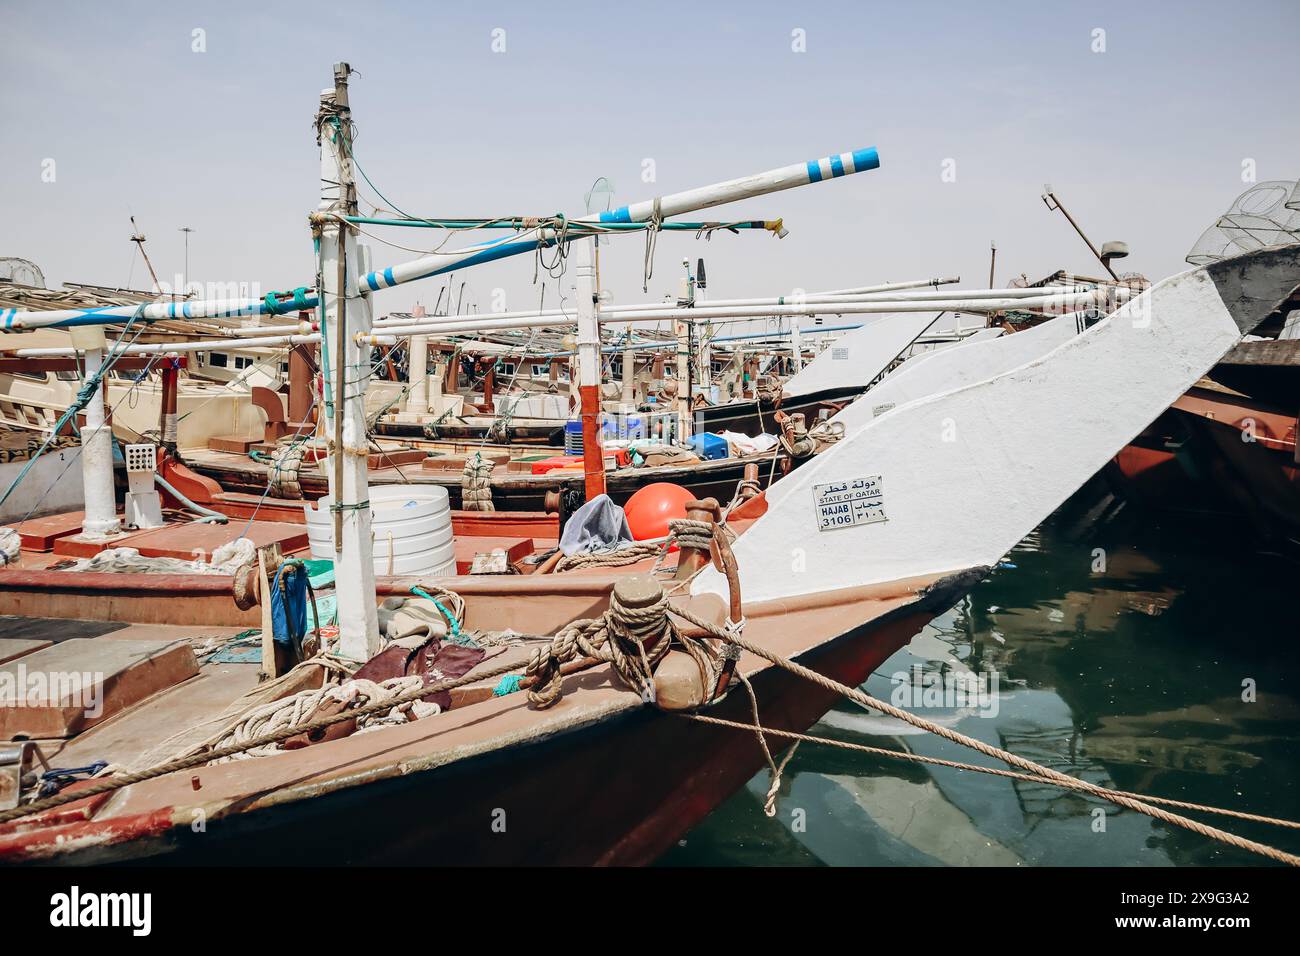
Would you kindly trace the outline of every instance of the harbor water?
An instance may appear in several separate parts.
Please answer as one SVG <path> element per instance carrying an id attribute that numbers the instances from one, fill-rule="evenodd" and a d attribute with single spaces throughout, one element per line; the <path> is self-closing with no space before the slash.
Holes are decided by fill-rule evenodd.
<path id="1" fill-rule="evenodd" d="M 1102 516 L 1075 500 L 1026 538 L 962 603 L 939 617 L 867 679 L 866 691 L 971 736 L 1099 785 L 1290 819 L 1300 818 L 1300 634 L 1295 607 L 1296 557 L 1250 544 L 1240 529 L 1117 507 Z M 1044 785 L 804 743 L 786 767 L 775 818 L 762 812 L 769 776 L 760 773 L 660 860 L 670 865 L 999 865 L 1173 866 L 1258 865 L 1261 858 L 1098 800 Z M 845 701 L 809 733 L 879 747 L 989 766 L 1000 763 Z M 1190 812 L 1204 822 L 1294 852 L 1300 852 L 1300 831 Z"/>

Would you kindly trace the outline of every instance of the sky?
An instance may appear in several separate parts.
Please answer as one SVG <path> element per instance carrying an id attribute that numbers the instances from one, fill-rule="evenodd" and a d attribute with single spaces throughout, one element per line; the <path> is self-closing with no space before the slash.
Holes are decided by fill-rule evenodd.
<path id="1" fill-rule="evenodd" d="M 306 216 L 317 204 L 319 162 L 311 119 L 337 59 L 351 62 L 357 160 L 394 206 L 420 216 L 580 215 L 596 178 L 611 180 L 615 206 L 869 145 L 881 152 L 878 170 L 721 207 L 704 218 L 783 218 L 790 235 L 720 234 L 707 243 L 683 232 L 660 237 L 648 293 L 642 293 L 644 240 L 624 235 L 601 247 L 601 279 L 617 304 L 653 300 L 678 292 L 683 258 L 706 258 L 710 298 L 756 297 L 954 274 L 968 287 L 987 286 L 990 242 L 997 244 L 997 287 L 1023 273 L 1034 280 L 1060 268 L 1093 275 L 1100 269 L 1066 221 L 1039 199 L 1048 182 L 1094 241 L 1124 240 L 1132 254 L 1118 266 L 1156 279 L 1178 271 L 1196 239 L 1251 181 L 1300 177 L 1300 134 L 1294 89 L 1294 38 L 1300 34 L 1300 3 L 1272 3 L 740 3 L 511 3 L 79 2 L 0 0 L 0 255 L 35 260 L 52 286 L 67 281 L 147 287 L 149 279 L 130 239 L 134 214 L 160 278 L 172 284 L 186 270 L 182 227 L 191 227 L 187 276 L 201 283 L 249 282 L 262 292 L 309 284 L 314 267 Z M 529 256 L 462 271 L 465 303 L 485 312 L 533 307 L 542 295 Z M 433 304 L 442 282 L 427 280 L 377 294 L 376 314 Z M 388 241 L 422 249 L 438 240 L 425 230 L 382 230 Z M 415 254 L 376 244 L 375 265 L 396 265 Z M 568 292 L 569 278 L 544 283 L 548 308 Z"/>

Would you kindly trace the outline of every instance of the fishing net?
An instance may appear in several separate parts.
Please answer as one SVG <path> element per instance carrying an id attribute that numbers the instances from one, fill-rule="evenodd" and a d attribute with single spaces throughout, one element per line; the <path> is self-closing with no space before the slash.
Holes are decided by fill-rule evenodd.
<path id="1" fill-rule="evenodd" d="M 1300 182 L 1282 180 L 1256 184 L 1238 197 L 1227 212 L 1203 233 L 1186 257 L 1188 263 L 1195 266 L 1207 265 L 1225 258 L 1274 244 L 1300 241 Z"/>

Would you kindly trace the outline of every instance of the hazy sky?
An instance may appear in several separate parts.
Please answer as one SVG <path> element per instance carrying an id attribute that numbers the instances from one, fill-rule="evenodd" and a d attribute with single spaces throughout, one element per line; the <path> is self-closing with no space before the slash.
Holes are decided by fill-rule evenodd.
<path id="1" fill-rule="evenodd" d="M 707 244 L 680 233 L 661 238 L 649 297 L 641 294 L 642 239 L 626 236 L 601 249 L 604 280 L 621 304 L 675 291 L 683 255 L 707 257 L 711 297 L 757 296 L 957 273 L 972 287 L 987 283 L 989 240 L 998 245 L 998 286 L 1022 271 L 1034 279 L 1060 267 L 1093 274 L 1099 269 L 1065 221 L 1039 200 L 1049 181 L 1094 240 L 1124 239 L 1133 251 L 1123 267 L 1157 278 L 1179 270 L 1194 240 L 1243 189 L 1243 161 L 1253 160 L 1258 180 L 1300 177 L 1300 136 L 1294 84 L 1294 40 L 1300 33 L 1300 3 L 647 3 L 245 3 L 0 2 L 0 253 L 33 259 L 54 285 L 65 280 L 148 286 L 129 239 L 134 212 L 161 276 L 182 272 L 182 226 L 191 226 L 190 278 L 285 289 L 312 281 L 311 247 L 305 216 L 316 204 L 318 158 L 310 121 L 334 60 L 347 59 L 359 72 L 351 86 L 359 160 L 381 190 L 408 213 L 447 216 L 582 214 L 585 194 L 598 175 L 613 180 L 616 205 L 872 144 L 881 151 L 881 169 L 719 209 L 716 218 L 784 217 L 791 235 L 720 234 Z M 518 258 L 463 273 L 484 312 L 498 288 L 512 310 L 536 303 L 532 259 Z M 438 286 L 429 280 L 378 294 L 380 314 L 435 300 Z M 384 236 L 413 247 L 434 241 L 427 231 L 385 230 Z M 376 247 L 377 266 L 412 259 L 411 253 Z M 493 52 L 493 30 L 504 30 L 505 52 Z M 646 159 L 653 160 L 656 182 L 641 181 Z"/>

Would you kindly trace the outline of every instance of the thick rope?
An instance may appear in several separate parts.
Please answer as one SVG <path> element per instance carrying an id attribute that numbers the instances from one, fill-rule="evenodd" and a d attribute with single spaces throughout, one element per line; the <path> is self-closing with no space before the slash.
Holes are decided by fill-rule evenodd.
<path id="1" fill-rule="evenodd" d="M 269 702 L 246 712 L 237 723 L 201 749 L 220 749 L 231 744 L 245 744 L 263 737 L 267 732 L 297 725 L 327 700 L 363 700 L 368 704 L 394 700 L 405 693 L 423 687 L 423 678 L 417 674 L 376 682 L 352 677 L 340 684 L 302 691 L 289 697 Z M 422 700 L 396 706 L 388 712 L 357 718 L 357 734 L 377 727 L 438 714 L 442 710 L 437 704 Z M 248 747 L 239 753 L 213 761 L 217 763 L 273 755 L 280 752 L 275 744 Z"/>
<path id="2" fill-rule="evenodd" d="M 714 535 L 714 522 L 682 518 L 669 519 L 669 526 L 671 541 L 681 547 L 690 547 L 705 551 L 710 549 Z"/>
<path id="3" fill-rule="evenodd" d="M 84 788 L 35 801 L 20 807 L 0 812 L 0 825 L 35 814 L 182 770 L 195 768 L 252 749 L 278 743 L 300 734 L 309 733 L 346 721 L 357 720 L 417 701 L 435 693 L 502 676 L 518 669 L 518 663 L 514 662 L 485 671 L 469 673 L 461 677 L 414 689 L 392 698 L 276 730 L 252 739 L 166 762 L 144 770 L 116 775 Z"/>
<path id="4" fill-rule="evenodd" d="M 832 444 L 841 440 L 845 433 L 845 426 L 842 421 L 818 420 L 808 430 L 808 436 L 818 442 L 825 444 Z"/>
<path id="5" fill-rule="evenodd" d="M 984 766 L 857 743 L 738 722 L 697 713 L 680 712 L 679 715 L 699 722 L 792 740 L 796 743 L 805 742 L 913 762 L 974 772 L 1032 783 L 1049 785 L 1077 791 L 1077 781 L 1070 783 L 1059 780 L 1048 779 L 1038 775 Z M 1260 815 L 1213 806 L 1117 790 L 1116 793 L 1150 803 L 1226 816 L 1253 822 L 1300 830 L 1300 821 Z"/>
<path id="6" fill-rule="evenodd" d="M 490 474 L 495 466 L 492 460 L 483 458 L 481 453 L 476 452 L 474 456 L 467 457 L 462 476 L 462 511 L 494 511 L 495 507 L 492 498 Z"/>
<path id="7" fill-rule="evenodd" d="M 526 670 L 532 681 L 528 698 L 541 709 L 560 699 L 561 666 L 582 651 L 588 658 L 611 663 L 621 679 L 653 702 L 653 665 L 666 654 L 674 636 L 701 664 L 703 674 L 711 675 L 713 665 L 709 647 L 681 635 L 668 617 L 669 611 L 713 636 L 864 706 L 1027 771 L 1021 774 L 919 756 L 760 727 L 753 695 L 755 725 L 746 725 L 696 714 L 685 717 L 756 732 L 773 773 L 767 804 L 773 806 L 781 775 L 794 750 L 775 766 L 762 735 L 767 734 L 832 745 L 1049 784 L 1094 796 L 1206 837 L 1293 866 L 1300 866 L 1300 857 L 1149 805 L 1146 801 L 1296 828 L 1293 822 L 1161 798 L 1144 797 L 1091 784 L 911 714 L 763 648 L 668 601 L 666 597 L 645 608 L 627 608 L 611 596 L 611 607 L 601 618 L 576 621 L 566 627 L 547 647 L 534 652 Z M 185 769 L 201 766 L 350 720 L 385 714 L 438 692 L 505 675 L 518 669 L 514 663 L 417 688 L 367 705 L 279 729 L 137 772 L 123 773 L 78 790 L 60 794 L 0 813 L 0 825 Z M 645 647 L 646 637 L 659 636 L 648 655 Z"/>
<path id="8" fill-rule="evenodd" d="M 798 741 L 794 744 L 782 759 L 779 765 L 775 762 L 766 740 L 765 731 L 761 724 L 758 708 L 757 696 L 748 677 L 740 671 L 736 671 L 736 676 L 744 687 L 749 697 L 754 722 L 752 726 L 758 743 L 763 753 L 769 768 L 769 787 L 765 797 L 764 810 L 766 817 L 775 818 L 777 811 L 776 801 L 778 797 L 783 773 L 798 747 Z"/>
<path id="9" fill-rule="evenodd" d="M 654 701 L 653 668 L 667 653 L 677 631 L 665 612 L 668 605 L 666 596 L 644 608 L 629 607 L 621 603 L 616 592 L 611 592 L 609 609 L 598 618 L 577 620 L 563 627 L 550 644 L 534 650 L 524 672 L 534 680 L 528 691 L 529 701 L 540 710 L 550 707 L 562 697 L 560 666 L 580 655 L 610 663 L 619 679 L 649 702 Z"/>
<path id="10" fill-rule="evenodd" d="M 850 687 L 744 639 L 697 616 L 676 605 L 669 604 L 669 611 L 717 638 L 734 644 L 744 650 L 826 689 L 840 694 L 860 705 L 887 715 L 1050 781 L 1062 782 L 1076 789 L 1167 823 L 1185 828 L 1202 836 L 1293 866 L 1300 866 L 1300 856 L 1241 837 L 1177 814 L 1165 811 L 1120 792 L 1088 783 L 930 721 L 877 699 L 856 688 Z"/>
<path id="11" fill-rule="evenodd" d="M 553 574 L 587 567 L 616 567 L 629 565 L 657 555 L 661 550 L 661 544 L 635 543 L 627 547 L 614 551 L 580 553 L 563 557 L 556 563 Z"/>
<path id="12" fill-rule="evenodd" d="M 304 442 L 295 442 L 277 449 L 268 465 L 269 492 L 277 498 L 299 500 L 303 498 L 300 475 L 306 448 Z"/>

